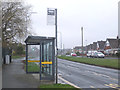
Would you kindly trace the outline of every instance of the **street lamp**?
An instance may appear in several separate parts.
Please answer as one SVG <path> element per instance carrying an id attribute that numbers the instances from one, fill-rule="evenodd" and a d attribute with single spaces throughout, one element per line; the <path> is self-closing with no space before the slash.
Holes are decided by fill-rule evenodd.
<path id="1" fill-rule="evenodd" d="M 81 39 L 82 43 L 82 58 L 83 56 L 83 27 L 81 27 L 81 35 L 82 41 Z"/>
<path id="2" fill-rule="evenodd" d="M 86 55 L 87 53 L 87 40 L 85 40 L 86 42 Z"/>

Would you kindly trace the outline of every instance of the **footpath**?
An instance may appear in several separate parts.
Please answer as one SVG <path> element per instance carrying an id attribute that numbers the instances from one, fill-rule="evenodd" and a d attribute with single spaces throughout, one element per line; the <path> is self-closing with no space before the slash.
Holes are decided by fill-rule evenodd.
<path id="1" fill-rule="evenodd" d="M 25 70 L 24 69 L 24 63 L 21 61 L 25 59 L 24 58 L 20 58 L 22 59 L 18 59 L 11 61 L 13 62 L 7 65 L 3 65 L 2 72 L 2 88 L 38 88 L 39 84 L 40 86 L 40 81 L 38 76 L 40 75 L 38 75 L 26 74 Z M 58 83 L 66 84 L 64 82 L 59 79 L 58 78 Z"/>
<path id="2" fill-rule="evenodd" d="M 40 81 L 34 78 L 33 75 L 29 74 L 26 74 L 25 70 L 24 72 L 24 64 L 22 62 L 23 59 L 18 59 L 20 60 L 13 60 L 12 63 L 11 63 L 7 65 L 3 65 L 2 72 L 2 88 L 36 88 L 40 85 Z"/>

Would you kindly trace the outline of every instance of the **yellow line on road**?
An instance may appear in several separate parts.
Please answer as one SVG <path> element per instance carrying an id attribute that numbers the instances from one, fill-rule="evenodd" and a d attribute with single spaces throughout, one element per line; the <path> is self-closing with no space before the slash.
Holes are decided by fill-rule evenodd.
<path id="1" fill-rule="evenodd" d="M 96 88 L 94 86 L 90 86 L 92 88 Z"/>
<path id="2" fill-rule="evenodd" d="M 109 87 L 118 89 L 119 85 L 117 84 L 104 84 L 104 85 Z"/>

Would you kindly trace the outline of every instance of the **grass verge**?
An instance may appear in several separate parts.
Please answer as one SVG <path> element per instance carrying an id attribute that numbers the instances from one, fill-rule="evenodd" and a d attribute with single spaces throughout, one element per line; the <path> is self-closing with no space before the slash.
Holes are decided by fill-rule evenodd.
<path id="1" fill-rule="evenodd" d="M 40 66 L 33 62 L 29 62 L 28 65 L 28 72 L 39 72 L 40 70 Z"/>
<path id="2" fill-rule="evenodd" d="M 47 84 L 45 85 L 41 85 L 37 88 L 67 88 L 65 89 L 69 88 L 74 89 L 78 89 L 73 87 L 73 86 L 66 84 Z"/>
<path id="3" fill-rule="evenodd" d="M 16 59 L 21 58 L 26 56 L 24 56 L 16 55 L 12 55 L 12 59 Z"/>
<path id="4" fill-rule="evenodd" d="M 28 62 L 28 72 L 39 72 L 40 70 L 40 66 L 38 65 L 34 62 Z M 24 59 L 25 67 L 24 65 L 25 72 L 26 70 L 26 63 Z"/>
<path id="5" fill-rule="evenodd" d="M 72 61 L 82 63 L 94 65 L 105 67 L 117 69 L 120 69 L 120 67 L 118 65 L 118 60 L 120 59 L 111 59 L 97 58 L 87 58 L 83 57 L 85 58 L 78 57 L 74 57 L 62 56 L 58 56 L 58 58 Z"/>

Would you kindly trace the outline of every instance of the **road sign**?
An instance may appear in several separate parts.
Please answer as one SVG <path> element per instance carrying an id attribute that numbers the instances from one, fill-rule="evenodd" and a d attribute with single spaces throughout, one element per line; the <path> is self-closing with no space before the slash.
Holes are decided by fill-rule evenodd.
<path id="1" fill-rule="evenodd" d="M 47 25 L 55 25 L 55 14 L 56 16 L 55 9 L 54 8 L 47 8 Z"/>

